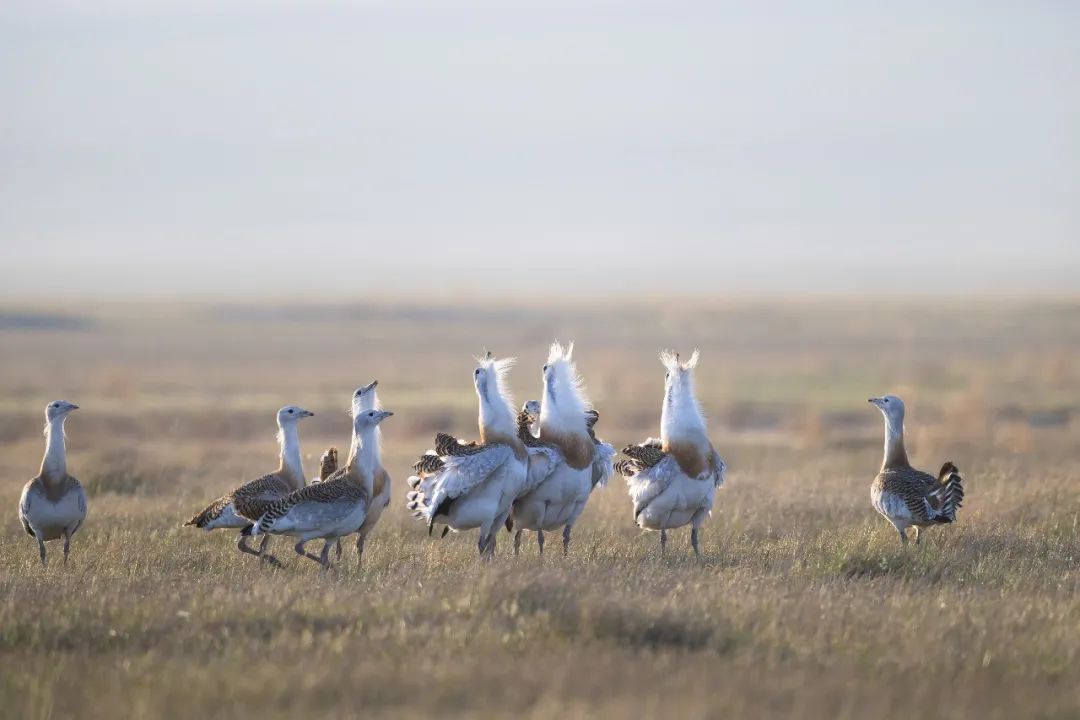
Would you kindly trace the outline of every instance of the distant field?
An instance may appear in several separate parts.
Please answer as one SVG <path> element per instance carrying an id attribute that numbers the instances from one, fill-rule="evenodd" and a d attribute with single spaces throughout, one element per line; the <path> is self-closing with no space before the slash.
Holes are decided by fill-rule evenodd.
<path id="1" fill-rule="evenodd" d="M 1080 302 L 865 300 L 795 303 L 738 301 L 476 306 L 403 304 L 280 307 L 179 305 L 0 306 L 0 714 L 16 718 L 508 716 L 546 718 L 777 716 L 807 718 L 1080 718 Z M 703 560 L 694 561 L 683 530 L 660 558 L 658 537 L 635 529 L 621 478 L 594 496 L 577 528 L 570 556 L 537 558 L 534 540 L 516 560 L 503 533 L 495 563 L 477 564 L 474 535 L 431 539 L 402 506 L 409 466 L 438 430 L 476 436 L 471 354 L 518 355 L 512 381 L 518 402 L 538 396 L 547 344 L 554 338 L 577 341 L 575 356 L 601 418 L 598 433 L 618 446 L 657 433 L 663 374 L 658 348 L 702 349 L 697 383 L 714 442 L 732 469 L 703 534 Z M 291 402 L 317 413 L 300 427 L 309 475 L 326 444 L 348 445 L 347 405 L 352 388 L 377 378 L 383 404 L 397 414 L 384 424 L 384 458 L 398 493 L 357 570 L 351 546 L 336 576 L 325 577 L 276 540 L 285 569 L 266 571 L 234 550 L 232 535 L 180 528 L 181 522 L 213 497 L 275 466 L 274 411 Z M 889 391 L 908 403 L 909 449 L 917 466 L 960 465 L 968 493 L 958 525 L 929 531 L 923 546 L 901 549 L 892 528 L 869 507 L 869 484 L 880 462 L 882 419 L 865 398 Z M 90 491 L 90 518 L 74 543 L 72 566 L 39 568 L 35 546 L 16 521 L 17 496 L 40 462 L 42 408 L 57 396 L 83 406 L 68 422 L 70 469 Z"/>

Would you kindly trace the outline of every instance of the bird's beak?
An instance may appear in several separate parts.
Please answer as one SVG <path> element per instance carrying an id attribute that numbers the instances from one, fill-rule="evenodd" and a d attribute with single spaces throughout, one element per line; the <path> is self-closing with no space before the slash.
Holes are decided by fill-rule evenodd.
<path id="1" fill-rule="evenodd" d="M 313 417 L 314 413 L 310 411 L 304 410 L 302 412 L 302 417 Z"/>
<path id="2" fill-rule="evenodd" d="M 868 401 L 869 403 L 879 407 L 881 406 L 881 398 L 869 398 Z"/>
<path id="3" fill-rule="evenodd" d="M 69 410 L 75 410 L 79 409 L 79 405 L 71 404 L 69 402 L 68 409 Z"/>
<path id="4" fill-rule="evenodd" d="M 378 384 L 378 380 L 373 380 L 371 383 L 363 388 L 363 392 L 367 392 L 376 388 Z"/>
<path id="5" fill-rule="evenodd" d="M 381 421 L 389 417 L 394 415 L 394 413 L 390 411 L 380 411 L 377 417 L 378 421 L 382 422 Z"/>

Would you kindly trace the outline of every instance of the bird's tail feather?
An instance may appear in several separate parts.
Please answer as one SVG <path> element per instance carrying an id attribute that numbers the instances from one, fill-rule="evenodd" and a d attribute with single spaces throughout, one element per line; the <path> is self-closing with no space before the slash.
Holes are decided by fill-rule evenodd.
<path id="1" fill-rule="evenodd" d="M 933 493 L 940 499 L 940 506 L 934 519 L 941 523 L 950 523 L 955 521 L 957 511 L 962 505 L 964 494 L 961 475 L 953 463 L 947 462 L 943 466 L 939 474 L 940 488 Z"/>

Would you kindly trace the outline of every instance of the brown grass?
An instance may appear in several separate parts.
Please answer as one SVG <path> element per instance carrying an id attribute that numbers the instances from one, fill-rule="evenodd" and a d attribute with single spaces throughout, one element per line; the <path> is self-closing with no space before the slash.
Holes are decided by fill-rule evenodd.
<path id="1" fill-rule="evenodd" d="M 1080 710 L 1080 421 L 1080 312 L 1077 303 L 924 305 L 823 302 L 807 305 L 722 302 L 680 306 L 478 310 L 470 307 L 202 308 L 96 308 L 71 330 L 0 330 L 0 509 L 0 715 L 23 718 L 172 717 L 626 717 L 1076 717 Z M 470 356 L 485 348 L 522 357 L 511 378 L 520 401 L 537 396 L 547 341 L 576 339 L 579 366 L 602 417 L 597 431 L 618 446 L 657 432 L 662 373 L 655 349 L 702 347 L 698 383 L 715 443 L 732 470 L 703 534 L 703 560 L 694 561 L 682 530 L 661 559 L 656 535 L 635 530 L 621 479 L 595 495 L 577 529 L 570 557 L 537 557 L 532 537 L 522 558 L 508 557 L 505 533 L 493 565 L 477 564 L 473 535 L 432 540 L 402 506 L 408 465 L 439 429 L 475 436 Z M 228 533 L 202 534 L 178 525 L 213 496 L 274 466 L 273 412 L 292 401 L 317 412 L 301 429 L 310 476 L 325 445 L 347 446 L 349 391 L 374 377 L 393 416 L 385 425 L 385 457 L 397 493 L 358 570 L 351 547 L 335 576 L 325 577 L 276 539 L 285 569 L 268 572 L 238 554 Z M 903 394 L 909 405 L 910 455 L 930 470 L 950 458 L 962 469 L 968 495 L 957 525 L 928 531 L 922 547 L 900 548 L 893 530 L 869 508 L 868 486 L 880 460 L 881 420 L 864 399 L 890 390 Z M 91 514 L 65 571 L 54 543 L 51 566 L 43 570 L 14 516 L 19 490 L 39 462 L 41 409 L 55 395 L 82 405 L 69 422 L 70 468 L 90 490 Z"/>

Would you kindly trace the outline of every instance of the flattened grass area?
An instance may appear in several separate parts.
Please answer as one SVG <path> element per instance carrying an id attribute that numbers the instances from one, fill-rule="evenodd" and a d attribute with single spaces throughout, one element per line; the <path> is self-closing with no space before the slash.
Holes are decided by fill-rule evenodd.
<path id="1" fill-rule="evenodd" d="M 1080 436 L 1079 304 L 953 305 L 822 303 L 805 306 L 720 302 L 685 308 L 603 306 L 479 314 L 475 308 L 315 307 L 301 313 L 190 308 L 95 308 L 77 328 L 0 328 L 0 515 L 0 716 L 24 718 L 173 717 L 713 717 L 886 718 L 1066 718 L 1080 715 Z M 477 563 L 474 533 L 432 539 L 402 506 L 408 466 L 438 428 L 474 436 L 470 354 L 486 347 L 522 358 L 511 378 L 519 400 L 538 396 L 547 337 L 578 340 L 577 356 L 601 418 L 599 433 L 619 446 L 656 432 L 663 370 L 655 358 L 656 346 L 703 347 L 698 383 L 715 440 L 733 470 L 703 534 L 703 559 L 692 558 L 686 529 L 674 533 L 667 557 L 660 557 L 658 536 L 634 529 L 622 480 L 593 495 L 565 559 L 553 537 L 542 560 L 530 535 L 517 559 L 504 532 L 493 564 Z M 385 424 L 384 447 L 396 494 L 358 569 L 351 543 L 337 572 L 327 577 L 278 538 L 272 545 L 286 567 L 268 570 L 235 551 L 233 535 L 180 528 L 182 521 L 217 494 L 274 466 L 273 412 L 293 401 L 317 412 L 301 429 L 309 475 L 326 444 L 346 445 L 348 391 L 374 378 L 393 417 Z M 958 525 L 926 530 L 922 546 L 902 548 L 893 530 L 869 507 L 869 484 L 879 462 L 881 419 L 864 398 L 888 391 L 902 393 L 909 404 L 909 450 L 919 466 L 934 469 L 947 459 L 961 466 L 968 495 Z M 91 514 L 65 569 L 56 543 L 45 570 L 15 517 L 18 494 L 40 460 L 40 409 L 55 396 L 83 406 L 68 422 L 70 470 L 91 490 Z M 426 331 L 439 343 L 416 350 Z M 942 340 L 961 327 L 964 342 Z"/>

